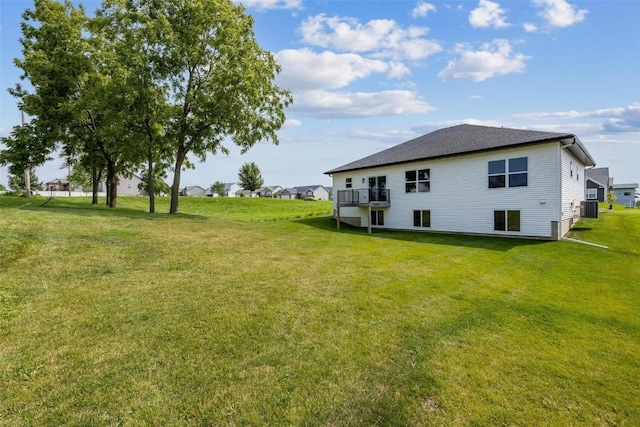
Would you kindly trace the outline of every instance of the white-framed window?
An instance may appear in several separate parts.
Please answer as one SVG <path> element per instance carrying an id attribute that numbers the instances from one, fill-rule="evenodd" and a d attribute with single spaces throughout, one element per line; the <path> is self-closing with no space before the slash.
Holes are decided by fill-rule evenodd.
<path id="1" fill-rule="evenodd" d="M 345 188 L 352 188 L 352 178 L 346 178 L 345 183 Z"/>
<path id="2" fill-rule="evenodd" d="M 430 210 L 413 210 L 414 227 L 421 227 L 428 228 L 431 226 L 430 221 Z"/>
<path id="3" fill-rule="evenodd" d="M 127 183 L 127 188 L 130 189 L 132 188 L 132 184 L 130 182 L 128 185 Z"/>
<path id="4" fill-rule="evenodd" d="M 430 192 L 430 169 L 422 169 L 418 170 L 405 171 L 405 190 L 407 193 L 416 192 Z"/>
<path id="5" fill-rule="evenodd" d="M 586 191 L 586 198 L 589 200 L 597 199 L 598 198 L 597 193 L 597 189 L 595 188 L 587 188 Z"/>
<path id="6" fill-rule="evenodd" d="M 496 160 L 488 162 L 488 188 L 502 188 L 506 187 L 508 181 L 508 187 L 513 187 L 528 186 L 528 157 L 521 157 L 519 158 L 508 159 L 508 171 L 507 168 L 507 160 Z"/>

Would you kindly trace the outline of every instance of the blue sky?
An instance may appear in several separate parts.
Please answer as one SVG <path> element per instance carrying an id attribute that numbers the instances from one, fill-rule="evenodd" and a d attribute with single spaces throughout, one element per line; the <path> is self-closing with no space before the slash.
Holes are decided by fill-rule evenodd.
<path id="1" fill-rule="evenodd" d="M 331 179 L 322 172 L 443 127 L 464 123 L 576 133 L 601 167 L 608 167 L 616 183 L 640 182 L 640 1 L 577 1 L 555 0 L 510 1 L 349 1 L 247 0 L 242 3 L 254 17 L 256 37 L 264 48 L 273 52 L 283 69 L 276 83 L 291 90 L 295 101 L 287 113 L 287 123 L 280 132 L 280 146 L 261 142 L 244 155 L 234 148 L 229 156 L 213 156 L 182 175 L 182 185 L 210 186 L 214 181 L 234 182 L 241 164 L 252 161 L 258 164 L 267 185 L 295 186 L 317 184 L 331 185 Z M 0 0 L 0 136 L 8 135 L 12 126 L 21 123 L 17 103 L 5 90 L 17 83 L 19 72 L 11 61 L 20 55 L 20 13 L 34 5 L 31 1 Z M 42 181 L 65 176 L 58 159 L 36 170 Z M 96 9 L 99 2 L 83 2 L 89 12 Z M 6 184 L 6 167 L 0 167 L 0 183 Z"/>

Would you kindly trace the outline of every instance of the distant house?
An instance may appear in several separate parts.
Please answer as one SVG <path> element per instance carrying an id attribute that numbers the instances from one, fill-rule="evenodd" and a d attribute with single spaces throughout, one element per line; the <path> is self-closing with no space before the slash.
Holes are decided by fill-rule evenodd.
<path id="1" fill-rule="evenodd" d="M 310 197 L 312 197 L 318 200 L 330 200 L 330 192 L 327 188 L 322 185 L 310 185 L 308 186 L 302 186 L 287 188 L 278 193 L 278 197 L 281 199 L 304 199 Z"/>
<path id="2" fill-rule="evenodd" d="M 225 183 L 225 188 L 226 194 L 223 196 L 230 197 L 236 197 L 236 193 L 240 190 L 242 190 L 242 187 L 237 183 Z"/>
<path id="3" fill-rule="evenodd" d="M 556 240 L 563 236 L 579 217 L 581 203 L 585 198 L 585 169 L 595 166 L 595 161 L 575 134 L 469 125 L 465 124 L 441 129 L 325 172 L 332 176 L 334 191 L 334 213 L 338 226 L 343 222 L 359 227 L 396 229 L 453 233 L 527 237 Z"/>
<path id="4" fill-rule="evenodd" d="M 118 180 L 117 193 L 119 195 L 128 195 L 145 196 L 149 194 L 144 190 L 140 190 L 138 186 L 142 181 L 141 177 L 134 174 L 130 177 L 119 175 L 117 176 Z M 103 180 L 98 185 L 98 192 L 106 192 L 106 184 Z"/>
<path id="5" fill-rule="evenodd" d="M 52 191 L 70 191 L 70 182 L 67 180 L 57 178 L 53 180 L 46 183 L 45 184 L 45 190 L 49 192 Z"/>
<path id="6" fill-rule="evenodd" d="M 635 198 L 636 190 L 638 187 L 638 183 L 632 183 L 630 184 L 613 184 L 610 188 L 612 192 L 616 195 L 616 199 L 615 204 L 620 204 L 629 207 L 635 207 Z"/>
<path id="7" fill-rule="evenodd" d="M 196 185 L 197 186 L 187 186 L 180 190 L 179 193 L 180 196 L 204 196 L 205 194 L 205 189 L 201 187 Z"/>
<path id="8" fill-rule="evenodd" d="M 280 186 L 275 185 L 277 186 L 265 186 L 258 189 L 256 193 L 257 193 L 258 197 L 263 197 L 272 198 L 284 189 Z"/>
<path id="9" fill-rule="evenodd" d="M 144 190 L 139 189 L 139 184 L 142 183 L 142 178 L 135 174 L 130 177 L 118 176 L 118 184 L 117 191 L 118 195 L 148 195 L 148 193 Z"/>
<path id="10" fill-rule="evenodd" d="M 606 202 L 606 196 L 614 179 L 609 176 L 609 168 L 604 167 L 602 168 L 592 168 L 586 170 L 586 200 L 597 200 L 600 202 Z"/>

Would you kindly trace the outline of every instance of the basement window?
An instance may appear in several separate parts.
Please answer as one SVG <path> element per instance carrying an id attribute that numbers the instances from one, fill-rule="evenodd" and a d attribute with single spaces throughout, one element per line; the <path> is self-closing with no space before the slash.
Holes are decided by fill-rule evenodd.
<path id="1" fill-rule="evenodd" d="M 422 227 L 426 228 L 430 227 L 430 210 L 414 210 L 413 212 L 414 224 L 415 227 Z"/>
<path id="2" fill-rule="evenodd" d="M 520 210 L 494 210 L 494 231 L 501 231 L 520 232 Z"/>
<path id="3" fill-rule="evenodd" d="M 372 210 L 371 213 L 371 225 L 376 226 L 383 226 L 384 224 L 384 211 L 380 210 Z"/>

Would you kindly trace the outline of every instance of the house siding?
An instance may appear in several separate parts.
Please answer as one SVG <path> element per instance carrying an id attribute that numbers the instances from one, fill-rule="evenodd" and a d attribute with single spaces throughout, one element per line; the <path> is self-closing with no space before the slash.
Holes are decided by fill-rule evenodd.
<path id="1" fill-rule="evenodd" d="M 615 204 L 620 204 L 629 207 L 634 207 L 635 203 L 635 188 L 628 187 L 630 188 L 618 188 L 611 191 L 616 195 L 616 199 Z M 629 195 L 625 195 L 624 193 L 629 193 Z"/>
<path id="2" fill-rule="evenodd" d="M 560 190 L 558 172 L 560 143 L 547 143 L 518 148 L 504 149 L 432 160 L 427 160 L 391 166 L 337 173 L 333 174 L 333 188 L 337 191 L 346 189 L 346 178 L 352 178 L 352 189 L 366 188 L 370 176 L 386 176 L 386 188 L 390 190 L 390 207 L 372 209 L 384 211 L 384 228 L 521 236 L 548 238 L 552 237 L 551 222 L 558 221 L 560 210 Z M 492 160 L 506 160 L 519 157 L 528 157 L 528 186 L 522 187 L 488 188 L 488 162 Z M 405 193 L 405 171 L 430 168 L 430 193 Z M 494 231 L 493 216 L 494 210 L 519 210 L 521 215 L 520 232 L 508 232 Z M 350 218 L 359 217 L 363 228 L 369 225 L 368 209 L 360 207 L 340 207 L 340 216 Z M 431 210 L 431 228 L 413 227 L 413 210 Z M 334 209 L 337 209 L 337 198 L 334 198 Z"/>
<path id="3" fill-rule="evenodd" d="M 117 195 L 147 195 L 146 191 L 138 189 L 138 185 L 141 183 L 141 179 L 135 175 L 130 178 L 119 176 L 118 178 Z"/>
<path id="4" fill-rule="evenodd" d="M 561 204 L 562 208 L 561 215 L 561 235 L 566 234 L 579 216 L 581 202 L 585 200 L 585 170 L 584 165 L 577 160 L 567 149 L 560 149 L 561 155 L 561 182 L 562 190 Z M 571 173 L 573 168 L 573 176 Z"/>

